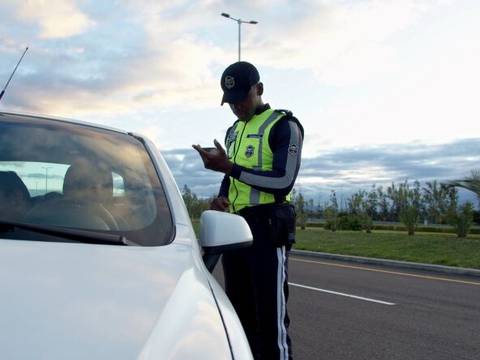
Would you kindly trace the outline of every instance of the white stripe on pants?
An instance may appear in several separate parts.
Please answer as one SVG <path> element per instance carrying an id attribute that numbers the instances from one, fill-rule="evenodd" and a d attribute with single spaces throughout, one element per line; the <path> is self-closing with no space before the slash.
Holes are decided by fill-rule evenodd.
<path id="1" fill-rule="evenodd" d="M 285 326 L 286 303 L 285 298 L 284 288 L 286 275 L 285 262 L 286 264 L 285 246 L 280 247 L 282 248 L 277 248 L 277 316 L 277 324 L 278 344 L 280 355 L 280 360 L 288 359 L 288 345 L 286 340 L 287 334 Z"/>

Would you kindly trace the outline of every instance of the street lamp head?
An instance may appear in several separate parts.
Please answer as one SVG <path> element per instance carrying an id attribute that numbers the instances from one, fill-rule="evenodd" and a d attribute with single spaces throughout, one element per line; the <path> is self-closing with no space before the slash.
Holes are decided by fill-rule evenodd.
<path id="1" fill-rule="evenodd" d="M 238 26 L 238 61 L 240 61 L 241 57 L 241 25 L 244 24 L 258 24 L 258 22 L 253 20 L 247 21 L 245 21 L 239 18 L 238 19 L 230 16 L 230 14 L 222 12 L 221 15 L 222 16 L 228 18 L 229 18 L 234 21 L 237 22 Z"/>

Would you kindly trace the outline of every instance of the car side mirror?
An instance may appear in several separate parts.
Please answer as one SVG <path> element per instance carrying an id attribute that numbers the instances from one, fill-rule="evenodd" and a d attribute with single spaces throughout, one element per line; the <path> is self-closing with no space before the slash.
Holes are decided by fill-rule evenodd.
<path id="1" fill-rule="evenodd" d="M 224 212 L 209 210 L 202 213 L 200 220 L 200 243 L 204 251 L 203 259 L 208 270 L 212 272 L 221 254 L 224 252 L 250 246 L 254 240 L 249 226 L 245 220 L 240 216 Z"/>

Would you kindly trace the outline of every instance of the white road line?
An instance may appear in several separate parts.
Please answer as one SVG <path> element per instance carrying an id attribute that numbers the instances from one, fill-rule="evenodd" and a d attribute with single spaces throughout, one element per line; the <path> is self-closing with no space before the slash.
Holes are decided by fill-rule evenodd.
<path id="1" fill-rule="evenodd" d="M 318 288 L 308 286 L 289 282 L 289 285 L 298 287 L 327 293 L 336 295 L 343 296 L 360 300 L 367 301 L 390 306 L 397 305 L 394 303 L 392 303 L 374 299 L 363 297 L 358 296 L 344 293 Z"/>

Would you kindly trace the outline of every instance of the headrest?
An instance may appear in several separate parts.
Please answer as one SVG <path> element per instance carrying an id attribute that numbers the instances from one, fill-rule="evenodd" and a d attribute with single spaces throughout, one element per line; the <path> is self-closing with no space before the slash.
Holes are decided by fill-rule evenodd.
<path id="1" fill-rule="evenodd" d="M 14 171 L 0 171 L 0 219 L 7 220 L 20 221 L 21 218 L 30 205 L 31 198 L 27 188 L 19 176 Z"/>
<path id="2" fill-rule="evenodd" d="M 72 164 L 68 169 L 65 175 L 63 189 L 63 193 L 66 198 L 81 200 L 102 202 L 110 200 L 113 195 L 113 184 L 112 173 L 106 169 L 84 159 L 81 159 Z"/>
<path id="3" fill-rule="evenodd" d="M 30 199 L 30 195 L 27 188 L 19 176 L 13 171 L 0 171 L 0 194 L 5 197 L 9 195 L 18 194 L 15 196 L 20 196 L 21 198 L 29 200 Z"/>

